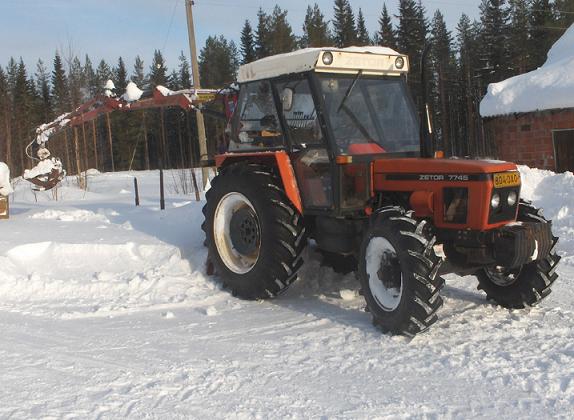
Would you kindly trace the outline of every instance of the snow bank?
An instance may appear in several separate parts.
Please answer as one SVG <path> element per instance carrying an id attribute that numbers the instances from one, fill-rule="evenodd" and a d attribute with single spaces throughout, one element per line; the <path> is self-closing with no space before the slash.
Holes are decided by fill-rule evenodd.
<path id="1" fill-rule="evenodd" d="M 14 192 L 10 183 L 10 172 L 8 166 L 4 163 L 0 161 L 0 195 L 7 196 Z"/>
<path id="2" fill-rule="evenodd" d="M 560 237 L 559 248 L 561 254 L 566 256 L 562 262 L 574 266 L 574 173 L 568 172 L 557 174 L 551 171 L 532 168 L 525 166 L 519 167 L 521 173 L 523 184 L 521 193 L 522 197 L 533 202 L 535 206 L 543 209 L 544 216 L 553 221 L 553 228 L 554 234 Z"/>
<path id="3" fill-rule="evenodd" d="M 574 24 L 565 33 L 553 46 L 549 52 L 547 60 L 543 66 L 531 72 L 513 77 L 498 83 L 490 84 L 486 95 L 480 105 L 480 115 L 484 117 L 542 110 L 574 107 L 574 69 Z"/>

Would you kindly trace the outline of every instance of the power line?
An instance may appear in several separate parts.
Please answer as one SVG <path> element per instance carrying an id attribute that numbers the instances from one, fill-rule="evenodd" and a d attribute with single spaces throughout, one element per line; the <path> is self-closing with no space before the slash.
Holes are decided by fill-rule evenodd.
<path id="1" fill-rule="evenodd" d="M 169 25 L 168 29 L 163 46 L 161 50 L 162 51 L 164 51 L 166 47 L 169 37 L 173 24 L 176 11 L 178 3 L 181 0 L 175 0 Z"/>

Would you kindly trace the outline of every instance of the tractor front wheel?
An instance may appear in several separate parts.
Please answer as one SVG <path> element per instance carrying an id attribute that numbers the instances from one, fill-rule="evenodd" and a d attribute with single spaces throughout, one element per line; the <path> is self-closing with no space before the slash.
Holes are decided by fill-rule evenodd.
<path id="1" fill-rule="evenodd" d="M 373 323 L 385 332 L 412 336 L 425 331 L 438 319 L 436 313 L 443 303 L 439 293 L 445 281 L 437 274 L 442 260 L 435 255 L 434 248 L 435 239 L 425 221 L 416 221 L 401 207 L 386 207 L 373 216 L 370 227 L 363 241 L 359 263 L 359 276 L 367 307 L 373 318 Z"/>
<path id="2" fill-rule="evenodd" d="M 557 255 L 555 251 L 558 238 L 554 236 L 552 249 L 547 257 L 541 260 L 532 262 L 513 269 L 506 269 L 502 267 L 483 268 L 476 274 L 479 282 L 478 289 L 484 291 L 489 299 L 504 307 L 511 309 L 520 309 L 530 306 L 534 306 L 550 294 L 552 285 L 558 277 L 556 271 L 557 265 L 561 257 Z M 517 220 L 523 222 L 550 223 L 542 214 L 541 210 L 534 207 L 529 203 L 522 201 L 519 205 Z"/>
<path id="3" fill-rule="evenodd" d="M 269 168 L 259 165 L 241 163 L 223 168 L 218 176 L 213 179 L 211 188 L 206 195 L 207 202 L 203 209 L 205 220 L 202 227 L 206 235 L 206 241 L 210 260 L 223 283 L 236 296 L 247 299 L 271 298 L 283 291 L 296 279 L 298 270 L 303 263 L 301 255 L 306 243 L 306 236 L 301 215 L 294 207 L 284 193 L 280 181 Z"/>

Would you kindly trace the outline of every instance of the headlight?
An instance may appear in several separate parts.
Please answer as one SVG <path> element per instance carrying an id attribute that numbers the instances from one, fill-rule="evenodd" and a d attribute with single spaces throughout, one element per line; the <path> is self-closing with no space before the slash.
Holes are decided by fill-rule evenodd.
<path id="1" fill-rule="evenodd" d="M 401 69 L 404 67 L 405 62 L 403 57 L 398 57 L 395 61 L 395 67 L 400 70 Z"/>
<path id="2" fill-rule="evenodd" d="M 328 51 L 323 54 L 322 60 L 325 65 L 331 65 L 333 62 L 333 54 L 330 52 Z"/>
<path id="3" fill-rule="evenodd" d="M 493 209 L 497 209 L 499 207 L 500 203 L 500 196 L 498 193 L 494 193 L 491 199 L 491 206 Z"/>
<path id="4" fill-rule="evenodd" d="M 517 194 L 515 191 L 511 191 L 508 196 L 507 198 L 507 202 L 510 207 L 511 205 L 511 207 L 515 205 L 517 201 Z"/>

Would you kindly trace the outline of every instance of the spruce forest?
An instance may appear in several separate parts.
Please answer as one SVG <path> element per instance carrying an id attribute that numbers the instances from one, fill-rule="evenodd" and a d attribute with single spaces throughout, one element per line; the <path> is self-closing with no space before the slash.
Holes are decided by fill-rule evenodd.
<path id="1" fill-rule="evenodd" d="M 412 70 L 408 80 L 415 101 L 419 106 L 422 97 L 421 54 L 425 45 L 430 42 L 430 55 L 427 68 L 428 92 L 435 131 L 434 142 L 448 156 L 496 156 L 496 147 L 484 140 L 478 106 L 489 84 L 535 69 L 543 64 L 548 50 L 574 20 L 574 0 L 482 0 L 478 22 L 462 14 L 455 29 L 447 28 L 443 14 L 438 10 L 430 17 L 421 0 L 398 0 L 398 14 L 392 17 L 383 1 L 375 33 L 368 31 L 363 10 L 353 8 L 352 0 L 334 0 L 331 21 L 317 4 L 308 7 L 304 23 L 299 31 L 289 23 L 288 11 L 276 6 L 270 10 L 260 9 L 256 16 L 246 20 L 236 42 L 218 35 L 210 36 L 200 50 L 200 77 L 203 88 L 221 88 L 233 82 L 239 65 L 272 55 L 307 47 L 380 45 L 390 47 L 410 57 Z M 0 159 L 9 164 L 15 177 L 33 164 L 25 155 L 25 146 L 33 140 L 36 127 L 74 109 L 84 102 L 101 93 L 107 80 L 112 79 L 119 94 L 123 93 L 128 82 L 132 81 L 146 91 L 160 84 L 174 91 L 192 86 L 190 65 L 183 51 L 177 63 L 166 63 L 160 51 L 156 50 L 148 63 L 138 56 L 132 68 L 127 68 L 122 56 L 116 62 L 94 61 L 89 57 L 56 52 L 52 63 L 38 62 L 35 69 L 27 68 L 23 60 L 12 58 L 0 68 Z M 110 114 L 80 128 L 78 133 L 60 133 L 49 141 L 53 155 L 60 156 L 69 174 L 75 173 L 75 152 L 83 156 L 85 166 L 102 171 L 157 168 L 163 160 L 165 168 L 184 168 L 199 162 L 194 113 L 176 109 L 160 109 Z M 206 117 L 209 153 L 215 153 L 224 128 L 221 122 Z M 75 134 L 81 140 L 76 146 L 72 140 Z M 110 131 L 113 142 L 108 141 Z"/>

